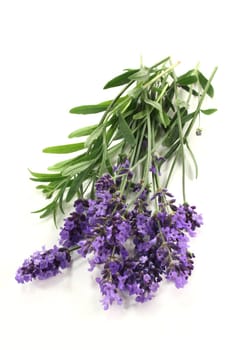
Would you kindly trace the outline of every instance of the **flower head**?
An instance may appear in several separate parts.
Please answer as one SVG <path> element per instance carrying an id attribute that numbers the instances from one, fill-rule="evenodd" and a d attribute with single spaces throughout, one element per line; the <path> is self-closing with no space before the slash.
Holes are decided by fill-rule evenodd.
<path id="1" fill-rule="evenodd" d="M 29 259 L 26 259 L 21 267 L 17 271 L 15 279 L 20 283 L 28 282 L 34 279 L 38 279 L 43 280 L 51 277 L 56 275 L 61 272 L 61 269 L 64 269 L 70 266 L 71 257 L 69 251 L 65 248 L 59 248 L 55 245 L 52 249 L 47 250 L 46 251 L 44 247 L 42 251 L 38 251 L 31 255 Z"/>

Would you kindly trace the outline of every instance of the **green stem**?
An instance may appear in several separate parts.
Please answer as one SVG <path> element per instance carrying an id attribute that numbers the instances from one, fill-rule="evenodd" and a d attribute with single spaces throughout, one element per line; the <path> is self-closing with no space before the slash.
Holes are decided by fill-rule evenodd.
<path id="1" fill-rule="evenodd" d="M 177 112 L 177 118 L 179 135 L 180 143 L 180 147 L 182 162 L 182 187 L 183 199 L 184 203 L 186 202 L 185 183 L 186 176 L 185 175 L 185 160 L 184 143 L 184 139 L 182 123 L 181 115 L 180 110 L 178 103 L 178 99 L 177 82 L 177 78 L 174 70 L 173 73 L 174 82 L 175 100 L 175 105 Z"/>
<path id="2" fill-rule="evenodd" d="M 169 174 L 167 178 L 167 180 L 165 184 L 166 189 L 167 188 L 169 183 L 174 169 L 178 156 L 179 152 L 177 151 L 176 155 L 173 161 L 170 169 Z"/>
<path id="3" fill-rule="evenodd" d="M 195 157 L 194 154 L 191 149 L 187 141 L 186 142 L 186 146 L 189 152 L 194 164 L 196 176 L 197 179 L 198 176 L 198 165 Z"/>
<path id="4" fill-rule="evenodd" d="M 180 112 L 178 107 L 177 111 L 178 121 L 179 134 L 180 140 L 180 147 L 182 162 L 182 186 L 183 200 L 185 204 L 186 202 L 185 183 L 185 177 L 186 179 L 185 170 L 185 158 L 184 145 L 183 134 L 183 130 L 182 125 Z"/>
<path id="5" fill-rule="evenodd" d="M 76 246 L 78 245 L 74 246 L 68 249 L 68 250 L 70 253 L 80 248 L 80 246 Z"/>
<path id="6" fill-rule="evenodd" d="M 138 145 L 137 150 L 134 161 L 136 163 L 138 160 L 141 149 L 142 144 L 145 133 L 146 125 L 146 123 L 144 123 L 141 131 L 140 132 L 141 136 L 140 134 L 140 137 Z M 139 132 L 138 133 L 139 135 Z M 132 164 L 133 166 L 133 163 Z"/>
<path id="7" fill-rule="evenodd" d="M 151 126 L 151 119 L 150 114 L 148 108 L 149 107 L 145 107 L 147 108 L 147 131 L 148 145 L 147 160 L 144 172 L 144 177 L 143 175 L 144 181 L 144 185 L 148 184 L 149 180 L 149 169 L 152 163 L 152 143 Z"/>
<path id="8" fill-rule="evenodd" d="M 172 72 L 174 69 L 180 62 L 178 62 L 172 65 L 168 68 L 159 74 L 157 75 L 149 81 L 142 87 L 146 88 L 149 87 L 151 85 L 161 78 L 163 76 L 170 72 Z"/>
<path id="9" fill-rule="evenodd" d="M 151 67 L 152 68 L 154 69 L 155 68 L 168 61 L 169 59 L 170 61 L 170 56 L 169 56 L 164 59 L 160 61 Z"/>
<path id="10" fill-rule="evenodd" d="M 133 165 L 136 159 L 136 155 L 138 152 L 140 145 L 139 147 L 140 143 L 140 135 L 139 130 L 136 134 L 135 141 L 136 139 L 135 145 L 133 149 L 132 156 L 130 158 L 130 164 Z"/>
<path id="11" fill-rule="evenodd" d="M 205 98 L 206 94 L 213 79 L 215 75 L 218 68 L 219 67 L 215 67 L 206 85 L 202 95 L 200 99 L 197 107 L 192 120 L 184 136 L 184 140 L 186 140 L 189 135 L 198 116 L 201 108 L 201 106 Z"/>
<path id="12" fill-rule="evenodd" d="M 100 124 L 102 124 L 104 122 L 105 118 L 108 114 L 111 109 L 115 104 L 121 96 L 134 82 L 133 80 L 125 86 L 120 92 L 112 101 L 111 103 L 106 110 L 101 119 Z"/>

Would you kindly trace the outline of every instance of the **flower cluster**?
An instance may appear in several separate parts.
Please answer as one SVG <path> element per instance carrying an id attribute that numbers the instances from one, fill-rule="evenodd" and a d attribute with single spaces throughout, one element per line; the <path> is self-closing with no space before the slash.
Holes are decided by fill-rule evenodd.
<path id="1" fill-rule="evenodd" d="M 17 282 L 22 283 L 30 281 L 33 279 L 38 279 L 43 280 L 59 274 L 61 269 L 64 269 L 70 266 L 71 257 L 69 251 L 65 248 L 55 246 L 51 249 L 47 250 L 44 247 L 42 251 L 34 252 L 30 257 L 30 258 L 25 260 L 22 266 L 17 270 L 16 277 Z"/>
<path id="2" fill-rule="evenodd" d="M 23 266 L 18 270 L 16 278 L 18 282 L 26 282 L 36 278 L 43 279 L 57 274 L 61 268 L 68 267 L 70 262 L 70 252 L 75 251 L 84 258 L 88 256 L 91 271 L 98 266 L 101 268 L 100 275 L 96 280 L 103 296 L 102 301 L 105 310 L 114 302 L 121 305 L 126 295 L 133 296 L 137 302 L 144 302 L 152 299 L 159 287 L 160 283 L 164 278 L 175 283 L 176 288 L 184 287 L 193 269 L 193 260 L 194 256 L 188 249 L 189 238 L 194 236 L 197 228 L 202 225 L 202 217 L 195 212 L 195 207 L 185 204 L 176 207 L 174 197 L 165 189 L 160 189 L 150 198 L 150 189 L 140 184 L 131 182 L 132 177 L 127 160 L 123 165 L 115 168 L 116 177 L 106 174 L 97 180 L 95 187 L 95 199 L 78 199 L 74 204 L 75 210 L 65 220 L 64 225 L 61 230 L 59 243 L 61 247 L 37 253 L 24 262 Z M 121 194 L 119 190 L 123 182 L 123 178 L 127 179 L 125 190 L 126 196 Z M 134 203 L 130 207 L 125 199 L 134 196 Z M 154 201 L 156 210 L 152 211 Z"/>

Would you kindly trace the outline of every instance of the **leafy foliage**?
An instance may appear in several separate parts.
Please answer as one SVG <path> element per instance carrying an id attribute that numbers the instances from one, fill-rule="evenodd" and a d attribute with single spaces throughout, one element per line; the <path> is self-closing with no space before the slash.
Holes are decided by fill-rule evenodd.
<path id="1" fill-rule="evenodd" d="M 77 152 L 73 158 L 63 160 L 49 167 L 49 173 L 31 172 L 32 180 L 41 183 L 36 187 L 51 201 L 46 206 L 36 212 L 40 213 L 42 218 L 52 214 L 55 220 L 59 210 L 63 212 L 63 203 L 71 201 L 76 195 L 83 197 L 88 190 L 92 196 L 94 181 L 106 171 L 111 172 L 117 156 L 126 154 L 131 163 L 131 167 L 139 169 L 136 174 L 147 185 L 148 170 L 155 156 L 159 155 L 163 159 L 159 165 L 160 169 L 165 162 L 171 162 L 171 170 L 168 177 L 168 182 L 178 159 L 182 156 L 184 168 L 184 152 L 187 151 L 193 161 L 195 170 L 197 174 L 197 166 L 194 155 L 188 143 L 188 138 L 197 118 L 200 114 L 209 115 L 214 113 L 217 109 L 201 109 L 206 94 L 213 98 L 214 90 L 211 83 L 217 68 L 208 79 L 196 68 L 190 70 L 184 74 L 176 77 L 175 70 L 176 63 L 172 65 L 169 56 L 149 68 L 143 66 L 138 69 L 128 69 L 123 73 L 110 80 L 103 88 L 106 89 L 118 86 L 124 86 L 114 99 L 93 105 L 85 105 L 72 108 L 69 113 L 80 114 L 92 114 L 104 112 L 99 124 L 91 125 L 74 131 L 69 134 L 69 138 L 75 138 L 86 137 L 85 141 L 65 145 L 48 147 L 42 150 L 46 153 L 54 153 L 63 154 Z"/>

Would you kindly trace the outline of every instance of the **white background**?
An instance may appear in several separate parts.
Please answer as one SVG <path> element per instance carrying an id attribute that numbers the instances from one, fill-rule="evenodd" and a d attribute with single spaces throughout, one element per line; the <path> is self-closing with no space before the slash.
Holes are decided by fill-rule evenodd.
<path id="1" fill-rule="evenodd" d="M 51 348 L 114 349 L 210 349 L 214 348 L 233 349 L 231 336 L 232 320 L 232 190 L 231 186 L 232 140 L 232 36 L 233 28 L 230 1 L 120 1 L 102 1 L 2 0 L 0 4 L 0 155 L 1 216 L 0 293 L 1 349 L 47 349 Z M 101 90 L 105 82 L 126 68 L 139 66 L 140 54 L 148 66 L 169 55 L 175 60 L 182 61 L 178 72 L 184 72 L 200 61 L 202 70 L 208 76 L 216 64 L 220 67 L 214 81 L 215 97 L 210 106 L 218 108 L 218 113 L 202 118 L 203 136 L 192 140 L 200 169 L 198 181 L 188 181 L 188 200 L 196 205 L 204 215 L 205 225 L 199 235 L 192 243 L 192 248 L 196 255 L 195 271 L 186 288 L 177 291 L 171 284 L 163 284 L 156 298 L 151 302 L 126 308 L 114 307 L 107 312 L 102 310 L 99 291 L 85 262 L 76 261 L 71 271 L 52 280 L 21 286 L 14 281 L 15 271 L 25 258 L 44 244 L 48 247 L 56 242 L 58 232 L 54 227 L 51 219 L 42 221 L 30 212 L 41 207 L 44 200 L 29 180 L 28 168 L 42 172 L 50 165 L 56 162 L 58 157 L 42 154 L 41 149 L 47 146 L 66 143 L 68 134 L 82 125 L 86 125 L 95 119 L 68 114 L 69 109 L 79 104 L 96 103 L 112 97 L 115 92 Z M 180 187 L 173 182 L 173 191 L 179 197 Z"/>

